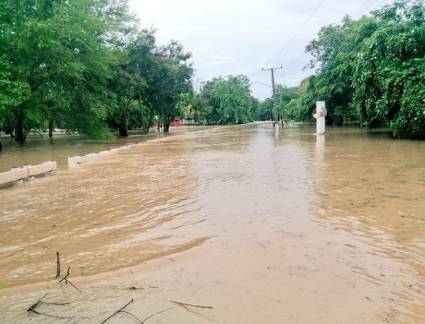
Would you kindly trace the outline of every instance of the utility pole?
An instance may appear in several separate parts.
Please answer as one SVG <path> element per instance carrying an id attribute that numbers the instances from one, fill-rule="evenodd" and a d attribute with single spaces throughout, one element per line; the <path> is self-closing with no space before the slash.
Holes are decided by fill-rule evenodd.
<path id="1" fill-rule="evenodd" d="M 270 71 L 271 73 L 272 90 L 273 96 L 273 115 L 275 128 L 277 128 L 278 130 L 279 124 L 279 120 L 277 104 L 276 96 L 275 81 L 275 70 L 279 70 L 283 69 L 283 66 L 279 66 L 281 67 L 263 68 L 262 67 L 262 71 Z"/>

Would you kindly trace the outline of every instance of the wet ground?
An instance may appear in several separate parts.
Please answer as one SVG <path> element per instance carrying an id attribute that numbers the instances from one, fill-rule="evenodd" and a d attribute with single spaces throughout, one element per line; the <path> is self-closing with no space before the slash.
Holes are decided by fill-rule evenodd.
<path id="1" fill-rule="evenodd" d="M 135 299 L 125 310 L 142 320 L 152 315 L 146 323 L 419 323 L 425 322 L 425 142 L 394 141 L 383 135 L 370 135 L 357 129 L 331 129 L 325 137 L 316 138 L 313 128 L 286 128 L 277 137 L 268 124 L 214 129 L 176 135 L 143 143 L 125 152 L 70 171 L 63 169 L 54 175 L 0 191 L 0 323 L 87 323 L 100 322 L 129 301 Z M 56 270 L 55 251 L 61 252 L 63 274 L 70 265 L 70 280 L 79 289 L 53 281 Z M 111 318 L 110 323 L 136 323 L 131 315 L 122 312 Z M 43 295 L 42 302 L 36 307 L 38 314 L 25 311 Z"/>

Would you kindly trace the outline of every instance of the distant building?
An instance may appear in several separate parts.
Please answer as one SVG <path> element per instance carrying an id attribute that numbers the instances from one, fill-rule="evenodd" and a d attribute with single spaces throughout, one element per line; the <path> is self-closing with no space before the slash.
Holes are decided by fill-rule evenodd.
<path id="1" fill-rule="evenodd" d="M 175 118 L 173 122 L 171 124 L 172 127 L 182 127 L 184 125 L 182 120 L 181 120 L 177 118 Z"/>
<path id="2" fill-rule="evenodd" d="M 197 124 L 196 120 L 192 117 L 187 117 L 183 119 L 183 125 L 195 125 Z"/>

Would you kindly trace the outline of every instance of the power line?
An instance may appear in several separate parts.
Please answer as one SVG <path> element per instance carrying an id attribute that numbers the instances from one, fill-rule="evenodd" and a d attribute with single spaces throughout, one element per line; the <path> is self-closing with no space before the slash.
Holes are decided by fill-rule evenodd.
<path id="1" fill-rule="evenodd" d="M 288 46 L 298 35 L 323 6 L 326 0 L 321 0 L 318 4 L 313 10 L 307 17 L 306 19 L 289 39 L 285 43 L 282 47 L 271 56 L 266 62 L 268 63 L 279 54 L 282 53 L 283 56 Z M 383 0 L 364 0 L 360 5 L 354 14 L 357 14 L 364 10 L 366 11 Z M 249 77 L 250 76 L 257 75 L 261 72 L 260 68 L 253 70 L 248 73 L 241 73 Z M 258 84 L 265 85 L 258 82 L 252 82 Z"/>
<path id="2" fill-rule="evenodd" d="M 278 122 L 279 120 L 279 118 L 277 108 L 276 96 L 275 81 L 275 70 L 279 70 L 283 69 L 283 66 L 279 66 L 281 67 L 263 68 L 262 67 L 262 71 L 270 71 L 271 73 L 272 90 L 273 94 L 273 100 L 274 108 L 273 106 L 274 117 L 275 123 L 279 123 Z M 276 127 L 278 127 L 278 124 L 277 125 L 275 124 L 275 128 Z"/>
<path id="3" fill-rule="evenodd" d="M 325 2 L 327 0 L 321 0 L 318 4 L 302 24 L 291 37 L 284 45 L 284 46 L 273 54 L 272 55 L 267 61 L 263 61 L 263 62 L 268 63 L 274 58 L 281 52 L 285 50 L 286 50 L 286 48 L 304 28 L 308 23 L 321 8 Z M 248 75 L 247 76 L 256 74 L 262 71 L 260 69 L 256 69 L 251 72 L 247 73 L 244 73 L 244 75 Z"/>
<path id="4" fill-rule="evenodd" d="M 375 0 L 363 0 L 354 13 L 354 15 L 355 15 L 359 14 L 365 10 L 363 9 L 368 7 L 366 6 L 368 6 Z"/>
<path id="5" fill-rule="evenodd" d="M 308 23 L 322 7 L 326 0 L 321 0 L 318 4 L 306 19 L 302 24 L 288 40 L 283 46 L 280 50 L 275 53 L 272 58 L 276 57 L 279 53 L 285 54 L 287 47 L 304 28 Z M 267 61 L 268 63 L 271 59 Z"/>
<path id="6" fill-rule="evenodd" d="M 261 85 L 266 87 L 271 88 L 271 86 L 267 84 L 257 81 L 252 81 L 253 84 L 256 84 Z"/>
<path id="7" fill-rule="evenodd" d="M 383 0 L 366 0 L 361 4 L 355 14 L 360 14 L 362 11 L 364 16 L 364 14 L 368 14 L 370 9 L 374 6 L 378 4 L 378 3 L 382 1 Z M 365 7 L 364 5 L 365 3 Z"/>
<path id="8" fill-rule="evenodd" d="M 248 73 L 244 73 L 244 75 L 249 77 L 250 76 L 258 75 L 263 72 L 262 71 L 261 69 L 255 69 L 257 70 L 253 70 L 253 71 Z"/>
<path id="9" fill-rule="evenodd" d="M 376 0 L 372 1 L 372 2 L 368 7 L 367 6 L 365 10 L 367 14 L 367 11 L 371 8 L 376 4 L 377 4 L 382 0 Z"/>
<path id="10" fill-rule="evenodd" d="M 295 38 L 305 27 L 308 23 L 316 14 L 322 7 L 324 4 L 326 0 L 321 0 L 318 4 L 302 24 L 291 37 L 285 43 L 283 47 L 278 51 L 273 54 L 271 58 L 267 61 L 268 63 L 280 53 L 284 55 L 286 50 L 288 46 Z M 383 0 L 364 0 L 361 5 L 360 5 L 356 11 L 356 14 L 359 13 L 364 10 L 366 11 L 378 3 Z M 248 74 L 248 76 L 258 74 L 259 70 L 256 70 L 250 74 Z M 366 5 L 366 7 L 363 6 Z M 364 8 L 366 9 L 361 9 Z"/>
<path id="11" fill-rule="evenodd" d="M 323 6 L 326 0 L 321 0 L 318 4 L 313 10 L 307 17 L 306 19 L 294 33 L 285 43 L 282 47 L 271 56 L 266 62 L 268 63 L 279 54 L 283 55 L 286 54 L 286 50 L 288 49 L 288 46 L 298 35 Z M 363 0 L 362 2 L 354 14 L 358 14 L 362 11 L 366 11 L 375 5 L 383 0 Z M 240 72 L 248 77 L 250 76 L 257 75 L 261 72 L 260 68 L 253 70 L 248 73 Z"/>

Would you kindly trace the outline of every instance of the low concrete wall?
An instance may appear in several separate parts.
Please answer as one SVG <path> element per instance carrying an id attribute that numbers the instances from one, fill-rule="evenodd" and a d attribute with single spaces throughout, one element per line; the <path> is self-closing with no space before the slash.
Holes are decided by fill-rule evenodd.
<path id="1" fill-rule="evenodd" d="M 32 166 L 28 166 L 28 177 L 32 177 L 46 174 L 50 172 L 58 170 L 57 169 L 57 164 L 58 163 L 49 161 L 50 162 L 46 162 L 40 165 Z"/>
<path id="2" fill-rule="evenodd" d="M 25 168 L 18 168 L 10 169 L 12 170 L 6 172 L 0 173 L 0 185 L 3 185 L 15 182 L 23 179 L 28 177 L 28 169 L 24 167 Z"/>
<path id="3" fill-rule="evenodd" d="M 129 149 L 136 145 L 132 144 L 130 145 L 125 146 L 118 148 L 114 148 L 110 150 L 104 151 L 102 151 L 98 153 L 92 153 L 87 155 L 70 157 L 68 159 L 68 167 L 71 169 L 81 164 L 98 160 L 102 158 L 107 157 L 112 155 Z"/>
<path id="4" fill-rule="evenodd" d="M 44 175 L 56 170 L 57 170 L 57 163 L 49 161 L 44 163 L 40 165 L 33 166 L 31 165 L 18 168 L 10 169 L 12 170 L 6 172 L 0 173 L 0 186 L 9 185 L 7 184 L 12 184 L 21 180 L 29 180 L 33 177 Z"/>

